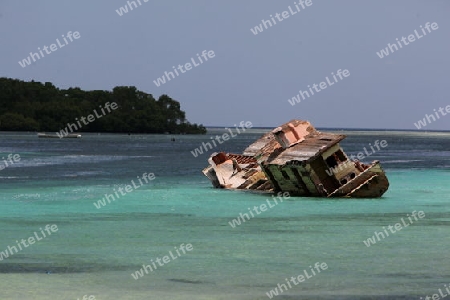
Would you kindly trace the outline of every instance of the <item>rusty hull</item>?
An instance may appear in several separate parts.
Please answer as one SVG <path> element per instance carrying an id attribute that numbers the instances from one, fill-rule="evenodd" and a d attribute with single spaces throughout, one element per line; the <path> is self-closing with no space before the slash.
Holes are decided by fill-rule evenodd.
<path id="1" fill-rule="evenodd" d="M 374 160 L 371 164 L 364 164 L 356 160 L 351 161 L 338 143 L 347 136 L 317 131 L 308 121 L 292 120 L 267 133 L 244 150 L 243 154 L 219 153 L 213 153 L 208 161 L 210 165 L 202 171 L 211 181 L 214 187 L 218 188 L 275 192 L 288 192 L 293 196 L 370 198 L 381 197 L 387 190 L 389 186 L 388 180 L 379 162 Z"/>

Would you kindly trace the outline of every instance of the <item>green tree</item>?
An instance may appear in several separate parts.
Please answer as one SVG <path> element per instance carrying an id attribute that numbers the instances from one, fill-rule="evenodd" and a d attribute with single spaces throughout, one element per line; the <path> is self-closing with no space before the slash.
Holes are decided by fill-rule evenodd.
<path id="1" fill-rule="evenodd" d="M 118 109 L 111 112 L 92 122 L 82 125 L 79 131 L 101 132 L 164 133 L 202 134 L 207 132 L 203 125 L 191 124 L 186 119 L 185 112 L 181 110 L 181 104 L 167 95 L 160 96 L 157 100 L 150 94 L 140 91 L 135 86 L 119 86 L 110 91 L 97 90 L 91 91 L 84 91 L 77 87 L 66 89 L 59 89 L 49 82 L 42 83 L 33 81 L 29 82 L 6 78 L 0 78 L 0 130 L 26 130 L 59 131 L 66 127 L 68 123 L 75 124 L 83 117 L 87 117 L 95 111 L 102 116 L 101 108 L 108 102 L 114 102 L 118 103 Z"/>

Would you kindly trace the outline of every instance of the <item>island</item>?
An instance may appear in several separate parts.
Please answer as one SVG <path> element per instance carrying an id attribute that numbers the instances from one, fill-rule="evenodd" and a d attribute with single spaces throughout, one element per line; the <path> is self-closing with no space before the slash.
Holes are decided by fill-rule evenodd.
<path id="1" fill-rule="evenodd" d="M 206 129 L 203 125 L 192 124 L 186 120 L 185 112 L 181 110 L 179 102 L 164 94 L 160 96 L 157 100 L 150 94 L 140 91 L 135 86 L 116 86 L 112 91 L 100 90 L 85 91 L 77 87 L 66 89 L 59 89 L 49 82 L 41 83 L 33 80 L 29 82 L 3 77 L 0 80 L 0 131 L 25 131 L 58 132 L 70 124 L 75 123 L 83 117 L 87 118 L 94 111 L 101 111 L 107 103 L 117 105 L 116 109 L 102 115 L 93 122 L 85 122 L 76 132 L 135 133 L 206 134 Z"/>

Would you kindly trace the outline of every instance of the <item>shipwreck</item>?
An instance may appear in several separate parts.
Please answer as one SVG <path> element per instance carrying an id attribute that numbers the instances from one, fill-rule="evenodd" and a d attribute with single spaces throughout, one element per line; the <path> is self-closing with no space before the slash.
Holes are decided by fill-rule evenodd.
<path id="1" fill-rule="evenodd" d="M 326 197 L 343 197 L 370 198 L 381 197 L 388 189 L 389 183 L 384 171 L 377 159 L 368 165 L 357 160 L 350 160 L 339 144 L 347 136 L 339 134 L 321 132 L 315 129 L 308 121 L 292 120 L 267 133 L 246 148 L 242 154 L 237 154 L 220 152 L 213 153 L 208 160 L 209 164 L 203 171 L 216 188 L 273 192 L 288 192 L 293 196 Z"/>

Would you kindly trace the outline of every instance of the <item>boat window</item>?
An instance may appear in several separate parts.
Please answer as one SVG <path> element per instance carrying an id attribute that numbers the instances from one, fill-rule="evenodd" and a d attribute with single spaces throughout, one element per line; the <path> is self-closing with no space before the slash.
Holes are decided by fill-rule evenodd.
<path id="1" fill-rule="evenodd" d="M 339 150 L 334 153 L 327 158 L 326 161 L 329 167 L 334 167 L 341 163 L 346 161 L 347 159 L 347 158 L 340 148 Z"/>
<path id="2" fill-rule="evenodd" d="M 335 155 L 333 155 L 329 156 L 326 160 L 326 164 L 327 163 L 329 167 L 335 167 L 337 164 L 337 162 L 334 156 Z"/>
<path id="3" fill-rule="evenodd" d="M 347 159 L 347 158 L 343 152 L 342 150 L 339 150 L 333 154 L 337 156 L 339 161 L 342 162 L 346 161 Z"/>

